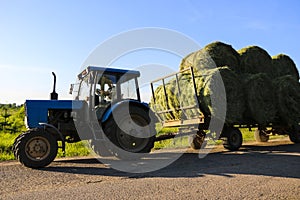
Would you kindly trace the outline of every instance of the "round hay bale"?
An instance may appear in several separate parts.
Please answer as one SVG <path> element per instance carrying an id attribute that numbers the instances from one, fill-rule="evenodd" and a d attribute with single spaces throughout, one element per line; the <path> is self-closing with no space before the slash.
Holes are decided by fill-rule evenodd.
<path id="1" fill-rule="evenodd" d="M 262 125 L 266 125 L 274 120 L 277 112 L 276 105 L 274 90 L 272 82 L 268 75 L 264 73 L 250 74 L 246 77 L 244 85 L 245 86 L 246 98 L 247 109 L 245 115 L 246 119 L 258 124 Z"/>
<path id="2" fill-rule="evenodd" d="M 278 78 L 274 80 L 275 91 L 277 103 L 279 114 L 280 119 L 285 123 L 288 125 L 297 125 L 300 121 L 300 84 L 297 80 L 296 81 L 294 76 L 290 75 L 286 75 Z"/>
<path id="3" fill-rule="evenodd" d="M 204 84 L 200 90 L 200 94 L 198 98 L 200 99 L 200 103 L 204 113 L 209 114 L 216 117 L 217 107 L 221 106 L 226 106 L 226 114 L 225 123 L 230 124 L 237 123 L 241 121 L 243 117 L 243 113 L 245 109 L 245 105 L 243 89 L 241 81 L 236 73 L 228 67 L 226 66 L 224 67 L 220 67 L 216 69 L 210 71 L 208 76 L 205 78 L 205 82 L 199 84 Z M 220 85 L 217 84 L 223 84 L 216 81 L 218 77 L 216 73 L 220 73 L 225 87 L 226 96 L 221 95 L 217 92 Z M 216 108 L 211 105 L 211 100 L 212 96 L 218 103 L 218 104 Z M 217 93 L 212 93 L 215 91 Z"/>
<path id="4" fill-rule="evenodd" d="M 248 46 L 250 47 L 243 48 L 237 52 L 240 54 L 240 64 L 242 72 L 245 73 L 255 74 L 260 73 L 265 73 L 269 75 L 271 77 L 273 76 L 272 65 L 272 59 L 268 52 L 261 48 L 257 46 Z"/>
<path id="5" fill-rule="evenodd" d="M 284 54 L 279 54 L 277 55 L 272 57 L 272 64 L 274 72 L 277 78 L 278 77 L 279 77 L 287 75 L 290 75 L 295 78 L 294 79 L 298 81 L 299 79 L 299 73 L 295 64 L 292 59 L 288 56 Z"/>
<path id="6" fill-rule="evenodd" d="M 207 45 L 202 49 L 198 51 L 192 53 L 188 55 L 184 58 L 183 59 L 180 65 L 180 70 L 182 70 L 188 67 L 192 66 L 195 70 L 196 71 L 200 71 L 213 69 L 218 67 L 227 66 L 232 70 L 236 72 L 239 72 L 239 62 L 240 64 L 239 58 L 239 54 L 230 45 L 217 41 L 218 42 L 214 42 Z"/>
<path id="7" fill-rule="evenodd" d="M 195 52 L 193 52 L 189 54 L 181 60 L 181 62 L 179 66 L 179 69 L 180 71 L 193 66 L 193 60 Z"/>
<path id="8" fill-rule="evenodd" d="M 216 66 L 219 67 L 227 66 L 229 69 L 235 72 L 239 72 L 240 70 L 240 64 L 239 55 L 237 51 L 230 45 L 218 41 L 209 44 L 204 47 L 205 51 L 207 51 L 211 57 L 214 61 Z"/>

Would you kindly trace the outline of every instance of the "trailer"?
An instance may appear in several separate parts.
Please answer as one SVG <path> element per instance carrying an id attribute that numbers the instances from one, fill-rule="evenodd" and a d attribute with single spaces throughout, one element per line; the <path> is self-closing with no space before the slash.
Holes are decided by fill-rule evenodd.
<path id="1" fill-rule="evenodd" d="M 295 143 L 300 143 L 300 125 L 298 124 L 290 126 L 279 121 L 271 122 L 265 125 L 258 124 L 251 120 L 246 120 L 233 123 L 226 123 L 224 118 L 223 124 L 215 130 L 209 130 L 211 121 L 213 117 L 207 113 L 204 113 L 198 98 L 197 97 L 197 92 L 198 90 L 195 79 L 197 78 L 192 67 L 190 67 L 175 73 L 162 77 L 151 82 L 152 99 L 151 106 L 163 127 L 178 127 L 179 132 L 171 134 L 159 136 L 155 139 L 158 140 L 180 136 L 190 135 L 189 139 L 191 147 L 195 149 L 200 149 L 202 147 L 205 138 L 211 138 L 214 140 L 222 139 L 224 148 L 233 151 L 237 150 L 242 146 L 243 138 L 240 128 L 247 128 L 250 130 L 255 129 L 254 136 L 257 142 L 267 142 L 270 135 L 289 135 L 290 140 Z M 172 94 L 167 94 L 166 85 L 171 83 L 174 85 Z M 168 95 L 173 96 L 177 102 L 177 106 L 170 106 L 170 99 Z M 192 92 L 187 96 L 182 94 L 182 91 L 188 88 L 192 88 Z M 159 89 L 163 90 L 163 97 L 159 97 L 155 91 Z M 180 83 L 182 76 L 185 76 L 186 83 Z M 158 98 L 162 99 L 158 103 Z"/>

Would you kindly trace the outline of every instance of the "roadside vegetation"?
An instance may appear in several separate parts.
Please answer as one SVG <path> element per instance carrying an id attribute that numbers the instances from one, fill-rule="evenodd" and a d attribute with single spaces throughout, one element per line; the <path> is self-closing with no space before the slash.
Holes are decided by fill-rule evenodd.
<path id="1" fill-rule="evenodd" d="M 16 137 L 23 132 L 27 130 L 24 124 L 25 110 L 23 105 L 18 106 L 14 104 L 0 104 L 0 161 L 10 160 L 14 160 L 15 158 L 12 151 L 12 146 Z M 89 150 L 86 146 L 84 142 L 79 142 L 77 143 L 69 144 L 68 142 L 66 145 L 66 157 L 81 156 L 85 156 L 90 154 Z M 63 154 L 59 149 L 57 157 L 63 157 Z"/>

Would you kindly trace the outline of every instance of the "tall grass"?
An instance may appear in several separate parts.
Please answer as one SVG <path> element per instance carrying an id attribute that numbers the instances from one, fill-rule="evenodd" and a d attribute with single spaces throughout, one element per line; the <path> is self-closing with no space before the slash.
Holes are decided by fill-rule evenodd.
<path id="1" fill-rule="evenodd" d="M 14 156 L 12 152 L 12 146 L 16 137 L 18 136 L 18 134 L 2 133 L 0 133 L 0 161 L 7 160 L 13 160 L 14 158 Z"/>
<path id="2" fill-rule="evenodd" d="M 90 154 L 91 152 L 87 145 L 86 141 L 80 141 L 82 142 L 72 143 L 66 143 L 66 155 L 64 156 L 68 157 L 81 156 L 86 156 Z M 63 155 L 62 151 L 58 151 L 57 157 L 63 157 Z"/>

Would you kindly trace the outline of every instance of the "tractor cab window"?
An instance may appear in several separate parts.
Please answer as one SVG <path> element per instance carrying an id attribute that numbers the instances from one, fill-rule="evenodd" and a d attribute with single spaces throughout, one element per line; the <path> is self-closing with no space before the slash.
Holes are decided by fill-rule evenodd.
<path id="1" fill-rule="evenodd" d="M 85 102 L 89 103 L 90 95 L 90 88 L 91 76 L 90 74 L 86 76 L 83 79 L 79 80 L 78 87 L 78 92 L 76 92 L 76 96 L 77 95 L 75 99 L 80 100 L 87 101 Z"/>
<path id="2" fill-rule="evenodd" d="M 136 100 L 138 99 L 136 85 L 135 79 L 130 79 L 132 80 L 129 80 L 120 84 L 121 94 L 121 98 L 124 99 L 136 99 Z"/>

